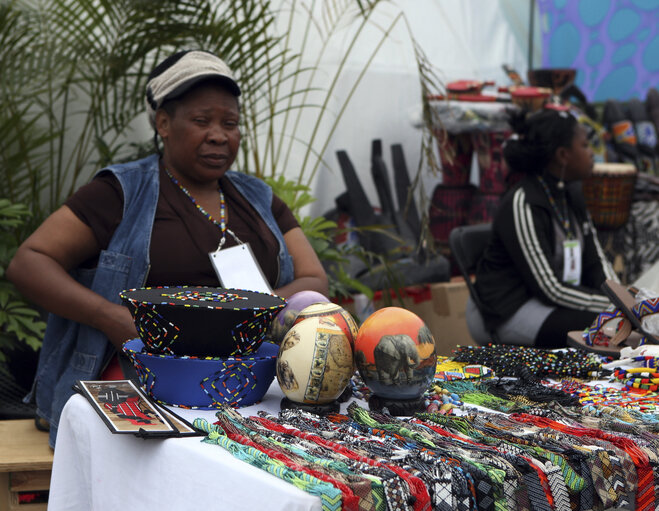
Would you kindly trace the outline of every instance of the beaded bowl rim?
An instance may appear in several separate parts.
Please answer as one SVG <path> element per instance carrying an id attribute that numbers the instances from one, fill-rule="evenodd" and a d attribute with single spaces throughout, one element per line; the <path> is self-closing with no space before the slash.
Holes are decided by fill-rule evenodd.
<path id="1" fill-rule="evenodd" d="M 252 311 L 275 310 L 280 310 L 285 307 L 287 303 L 286 299 L 274 294 L 256 291 L 234 288 L 227 288 L 208 286 L 154 286 L 148 287 L 133 288 L 121 291 L 119 295 L 121 299 L 131 303 L 135 307 L 147 305 L 150 306 L 166 306 L 179 308 L 183 307 L 187 308 L 208 309 L 230 311 Z M 221 289 L 227 291 L 245 292 L 272 297 L 281 300 L 281 303 L 267 307 L 243 307 L 245 308 L 234 307 L 203 305 L 201 303 L 181 304 L 175 304 L 171 302 L 164 301 L 160 302 L 152 302 L 128 297 L 126 294 L 135 291 L 160 290 L 162 289 L 177 289 L 181 290 L 194 289 Z"/>
<path id="2" fill-rule="evenodd" d="M 186 355 L 171 355 L 159 353 L 155 353 L 145 350 L 146 346 L 141 338 L 130 339 L 124 342 L 121 349 L 126 353 L 132 353 L 136 355 L 168 359 L 173 360 L 190 360 L 214 362 L 223 361 L 258 361 L 263 360 L 276 359 L 278 355 L 257 355 L 254 353 L 243 356 L 211 357 L 205 357 Z M 265 340 L 262 344 L 267 343 Z M 138 341 L 141 347 L 138 345 Z M 274 345 L 274 343 L 268 343 Z"/>

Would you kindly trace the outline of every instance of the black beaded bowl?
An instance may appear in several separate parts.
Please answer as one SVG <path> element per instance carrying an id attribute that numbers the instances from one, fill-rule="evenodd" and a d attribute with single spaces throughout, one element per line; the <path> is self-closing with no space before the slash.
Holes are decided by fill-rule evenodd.
<path id="1" fill-rule="evenodd" d="M 182 357 L 151 353 L 146 350 L 141 339 L 133 339 L 124 343 L 123 350 L 133 362 L 142 386 L 146 393 L 161 404 L 172 405 L 189 408 L 213 409 L 227 404 L 236 407 L 249 406 L 261 400 L 270 386 L 275 376 L 278 346 L 264 341 L 253 354 L 239 357 Z"/>
<path id="2" fill-rule="evenodd" d="M 134 289 L 123 291 L 120 296 L 132 313 L 138 333 L 148 351 L 161 354 L 182 356 L 213 357 L 244 356 L 256 351 L 264 339 L 268 326 L 274 315 L 287 304 L 283 298 L 270 294 L 243 290 L 207 287 L 178 286 L 174 287 L 155 287 Z"/>

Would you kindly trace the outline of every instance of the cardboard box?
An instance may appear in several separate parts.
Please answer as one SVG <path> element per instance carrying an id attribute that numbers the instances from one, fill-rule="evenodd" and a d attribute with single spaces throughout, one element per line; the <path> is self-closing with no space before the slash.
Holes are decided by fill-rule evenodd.
<path id="1" fill-rule="evenodd" d="M 417 314 L 427 325 L 434 337 L 437 355 L 450 356 L 453 349 L 460 345 L 476 345 L 471 337 L 467 328 L 465 315 L 467 299 L 469 295 L 468 289 L 463 279 L 454 281 L 405 287 L 403 291 L 402 304 L 398 297 L 393 294 L 390 300 L 384 300 L 381 292 L 377 292 L 372 303 L 363 295 L 354 296 L 352 300 L 341 301 L 339 304 L 358 318 L 361 323 L 374 311 L 387 306 L 400 306 Z"/>

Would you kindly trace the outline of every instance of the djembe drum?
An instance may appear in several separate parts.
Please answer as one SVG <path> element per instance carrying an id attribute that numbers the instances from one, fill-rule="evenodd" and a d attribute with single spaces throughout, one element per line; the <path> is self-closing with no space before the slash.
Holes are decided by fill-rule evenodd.
<path id="1" fill-rule="evenodd" d="M 583 181 L 583 192 L 587 206 L 596 227 L 603 230 L 615 230 L 625 225 L 629 217 L 637 172 L 636 166 L 629 163 L 610 163 L 596 163 L 592 175 Z"/>

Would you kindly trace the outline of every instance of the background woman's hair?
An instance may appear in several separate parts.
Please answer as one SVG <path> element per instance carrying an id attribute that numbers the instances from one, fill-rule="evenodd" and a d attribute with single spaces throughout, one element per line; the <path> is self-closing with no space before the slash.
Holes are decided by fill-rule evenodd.
<path id="1" fill-rule="evenodd" d="M 576 118 L 568 112 L 546 109 L 538 112 L 529 114 L 525 111 L 513 111 L 509 113 L 509 123 L 516 136 L 513 136 L 506 141 L 503 151 L 504 157 L 510 169 L 515 173 L 538 174 L 542 172 L 553 159 L 556 149 L 571 146 L 577 124 Z"/>

